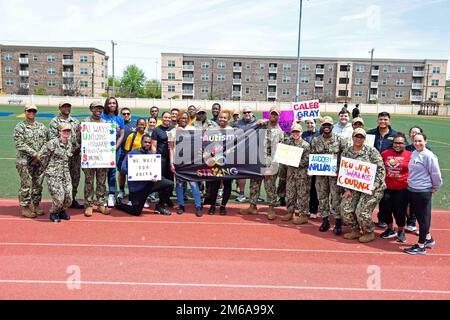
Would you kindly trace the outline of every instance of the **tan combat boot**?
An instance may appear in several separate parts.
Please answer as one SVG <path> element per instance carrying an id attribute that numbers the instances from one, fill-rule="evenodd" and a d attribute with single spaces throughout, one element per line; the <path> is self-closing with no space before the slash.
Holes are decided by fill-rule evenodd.
<path id="1" fill-rule="evenodd" d="M 357 230 L 353 230 L 349 233 L 344 234 L 344 238 L 350 240 L 359 239 L 361 236 L 361 234 L 358 228 Z"/>
<path id="2" fill-rule="evenodd" d="M 297 225 L 306 224 L 308 222 L 308 218 L 307 216 L 302 214 L 302 215 L 294 217 L 293 222 L 293 224 Z"/>
<path id="3" fill-rule="evenodd" d="M 373 241 L 375 238 L 375 233 L 373 232 L 368 232 L 370 233 L 365 233 L 361 236 L 360 236 L 358 240 L 359 240 L 359 242 L 363 243 L 367 243 Z"/>
<path id="4" fill-rule="evenodd" d="M 276 213 L 274 209 L 274 206 L 269 206 L 267 218 L 269 219 L 267 220 L 275 220 L 277 216 L 276 217 Z"/>
<path id="5" fill-rule="evenodd" d="M 101 213 L 105 215 L 109 215 L 111 213 L 110 209 L 106 208 L 108 207 L 102 206 L 98 206 L 96 210 L 96 211 Z"/>
<path id="6" fill-rule="evenodd" d="M 89 206 L 90 207 L 86 207 L 85 212 L 86 213 L 84 213 L 86 217 L 91 217 L 93 214 L 93 207 Z"/>
<path id="7" fill-rule="evenodd" d="M 293 218 L 294 212 L 289 212 L 280 219 L 283 221 L 289 221 Z"/>
<path id="8" fill-rule="evenodd" d="M 29 218 L 36 218 L 36 214 L 28 207 L 30 206 L 22 206 L 22 216 Z"/>
<path id="9" fill-rule="evenodd" d="M 42 210 L 39 206 L 39 204 L 35 204 L 34 207 L 33 211 L 37 216 L 41 216 L 45 214 L 44 210 Z"/>
<path id="10" fill-rule="evenodd" d="M 250 206 L 246 209 L 242 209 L 238 212 L 242 215 L 256 215 L 258 210 L 256 205 L 252 204 L 250 204 Z"/>

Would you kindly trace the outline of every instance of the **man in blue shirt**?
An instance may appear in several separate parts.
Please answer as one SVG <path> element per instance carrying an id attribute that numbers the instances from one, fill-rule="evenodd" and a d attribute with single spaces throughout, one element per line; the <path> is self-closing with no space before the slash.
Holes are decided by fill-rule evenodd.
<path id="1" fill-rule="evenodd" d="M 117 151 L 120 153 L 118 162 L 117 167 L 120 171 L 125 155 L 124 149 L 126 140 L 130 134 L 136 132 L 136 122 L 132 121 L 132 117 L 130 108 L 125 107 L 121 109 L 121 115 L 124 121 L 124 137 L 122 141 L 121 148 Z M 126 176 L 119 172 L 119 189 L 118 200 L 125 198 L 125 188 Z"/>

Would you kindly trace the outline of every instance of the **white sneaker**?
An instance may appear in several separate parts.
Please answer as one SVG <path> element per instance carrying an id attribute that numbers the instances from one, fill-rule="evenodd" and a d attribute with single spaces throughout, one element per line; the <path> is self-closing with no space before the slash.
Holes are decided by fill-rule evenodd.
<path id="1" fill-rule="evenodd" d="M 318 218 L 317 217 L 317 214 L 311 213 L 309 214 L 309 218 L 314 219 Z"/>
<path id="2" fill-rule="evenodd" d="M 120 191 L 117 198 L 120 199 L 124 199 L 125 197 L 125 192 L 124 191 Z"/>
<path id="3" fill-rule="evenodd" d="M 128 201 L 127 205 L 130 206 L 132 206 L 132 202 L 130 201 Z"/>
<path id="4" fill-rule="evenodd" d="M 144 205 L 144 208 L 149 208 L 150 206 L 149 201 L 147 200 Z"/>
<path id="5" fill-rule="evenodd" d="M 416 226 L 412 225 L 408 225 L 406 228 L 407 231 L 412 232 L 416 231 L 417 230 Z"/>
<path id="6" fill-rule="evenodd" d="M 236 199 L 236 201 L 241 202 L 245 202 L 246 200 L 246 199 L 245 195 L 241 194 L 243 195 L 239 195 Z"/>
<path id="7" fill-rule="evenodd" d="M 115 203 L 115 196 L 114 194 L 110 194 L 109 196 L 108 194 L 108 201 L 107 203 L 108 207 L 114 207 Z"/>

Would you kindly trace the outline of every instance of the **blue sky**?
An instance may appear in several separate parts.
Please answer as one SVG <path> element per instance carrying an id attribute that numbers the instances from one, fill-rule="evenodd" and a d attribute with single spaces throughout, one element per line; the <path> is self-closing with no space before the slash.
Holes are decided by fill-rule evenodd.
<path id="1" fill-rule="evenodd" d="M 0 23 L 1 31 L 0 44 L 14 44 L 97 47 L 111 55 L 111 40 L 116 41 L 116 75 L 120 75 L 127 64 L 135 64 L 144 70 L 148 78 L 160 77 L 160 52 L 169 52 L 297 56 L 297 43 L 299 0 L 258 1 L 254 0 L 179 0 L 167 1 L 107 0 L 91 1 L 85 0 L 66 2 L 50 0 L 31 1 L 23 0 L 0 1 L 0 11 L 4 13 Z M 303 0 L 302 42 L 301 49 L 302 56 L 347 57 L 369 57 L 368 50 L 375 48 L 374 58 L 449 59 L 450 55 L 450 0 Z M 450 79 L 450 66 L 446 77 Z"/>

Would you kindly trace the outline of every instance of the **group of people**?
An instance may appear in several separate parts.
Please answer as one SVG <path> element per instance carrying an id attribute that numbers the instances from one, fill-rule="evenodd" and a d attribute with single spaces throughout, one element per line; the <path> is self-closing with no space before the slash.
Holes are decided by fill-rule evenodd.
<path id="1" fill-rule="evenodd" d="M 410 145 L 405 135 L 392 129 L 388 112 L 379 113 L 377 119 L 378 126 L 366 132 L 358 110 L 350 123 L 350 112 L 344 107 L 338 114 L 339 119 L 336 124 L 329 115 L 319 119 L 319 129 L 315 120 L 305 120 L 305 132 L 301 123 L 294 122 L 289 132 L 283 132 L 279 124 L 280 112 L 279 107 L 271 107 L 269 119 L 256 119 L 250 107 L 244 107 L 242 112 L 222 110 L 221 105 L 215 102 L 211 109 L 213 117 L 207 120 L 207 109 L 190 105 L 186 111 L 175 108 L 160 115 L 157 106 L 150 108 L 150 116 L 133 121 L 130 108 L 119 109 L 117 98 L 109 97 L 102 103 L 96 100 L 89 105 L 91 114 L 82 122 L 116 123 L 116 168 L 85 168 L 84 206 L 76 201 L 81 169 L 81 132 L 80 121 L 71 116 L 71 103 L 60 102 L 58 115 L 51 120 L 48 128 L 36 121 L 37 106 L 25 105 L 25 119 L 14 128 L 14 140 L 17 151 L 16 167 L 20 178 L 19 199 L 23 216 L 30 218 L 45 214 L 40 207 L 43 179 L 46 177 L 52 201 L 50 220 L 57 222 L 70 219 L 67 208 L 84 209 L 85 216 L 90 217 L 94 211 L 108 215 L 112 206 L 133 215 L 139 215 L 150 202 L 156 202 L 155 212 L 169 216 L 175 203 L 170 199 L 175 189 L 178 204 L 177 213 L 184 214 L 187 186 L 191 188 L 197 217 L 203 216 L 203 205 L 209 204 L 208 215 L 216 214 L 219 199 L 219 213 L 225 216 L 232 191 L 232 180 L 221 179 L 202 183 L 184 180 L 177 176 L 175 162 L 176 136 L 181 130 L 240 129 L 244 131 L 265 129 L 264 160 L 265 172 L 263 178 L 250 179 L 249 207 L 239 211 L 243 216 L 259 213 L 258 204 L 263 201 L 260 196 L 261 185 L 264 181 L 268 204 L 267 219 L 272 220 L 277 218 L 275 206 L 286 206 L 286 214 L 280 219 L 301 225 L 317 217 L 318 211 L 322 220 L 319 231 L 326 232 L 331 228 L 330 216 L 334 217 L 333 234 L 341 235 L 343 224 L 351 229 L 342 236 L 347 239 L 355 239 L 363 243 L 375 240 L 375 226 L 386 229 L 380 236 L 386 239 L 395 238 L 400 242 L 406 242 L 405 231 L 416 231 L 416 218 L 419 225 L 419 241 L 405 252 L 411 254 L 423 254 L 436 244 L 430 233 L 432 195 L 443 185 L 437 158 L 427 146 L 427 138 L 422 129 L 416 126 L 409 131 Z M 339 159 L 344 157 L 371 163 L 377 166 L 373 190 L 368 194 L 338 186 L 336 176 L 308 176 L 309 154 L 335 155 Z M 128 181 L 129 198 L 125 200 L 125 188 L 129 154 L 161 154 L 162 180 Z M 296 167 L 281 165 L 273 170 L 276 147 L 280 142 L 303 149 L 300 165 Z M 245 201 L 246 179 L 236 181 L 238 192 L 237 201 Z M 373 221 L 372 214 L 378 204 L 379 208 L 377 226 Z M 375 136 L 373 148 L 366 144 L 368 134 Z M 119 191 L 117 195 L 117 169 L 119 173 Z M 397 230 L 392 225 L 395 219 Z"/>

